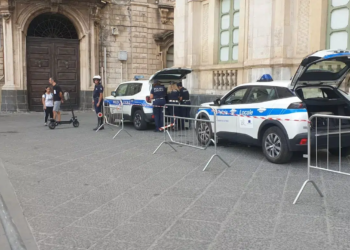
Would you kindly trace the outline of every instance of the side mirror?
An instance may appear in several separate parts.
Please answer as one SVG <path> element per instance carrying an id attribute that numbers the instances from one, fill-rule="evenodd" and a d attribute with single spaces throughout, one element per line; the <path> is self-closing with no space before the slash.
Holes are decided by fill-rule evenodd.
<path id="1" fill-rule="evenodd" d="M 214 104 L 220 106 L 221 104 L 221 100 L 222 99 L 218 98 L 214 101 Z"/>
<path id="2" fill-rule="evenodd" d="M 112 91 L 111 94 L 113 97 L 116 97 L 117 95 L 116 91 Z"/>

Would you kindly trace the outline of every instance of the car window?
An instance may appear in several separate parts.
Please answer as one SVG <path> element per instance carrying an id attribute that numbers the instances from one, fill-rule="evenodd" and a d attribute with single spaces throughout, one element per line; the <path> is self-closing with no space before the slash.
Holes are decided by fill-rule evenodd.
<path id="1" fill-rule="evenodd" d="M 328 97 L 326 93 L 319 88 L 305 88 L 303 89 L 302 90 L 304 99 L 317 98 L 323 98 L 327 99 Z"/>
<path id="2" fill-rule="evenodd" d="M 340 89 L 339 90 L 339 91 L 341 94 L 342 95 L 349 100 L 350 100 L 350 95 L 344 91 Z"/>
<path id="3" fill-rule="evenodd" d="M 257 103 L 269 101 L 278 99 L 277 98 L 277 92 L 275 88 L 274 87 L 270 87 L 261 86 L 257 87 L 252 87 L 246 102 L 249 103 Z"/>
<path id="4" fill-rule="evenodd" d="M 128 87 L 126 95 L 129 96 L 135 95 L 136 94 L 140 92 L 142 87 L 142 84 L 140 83 L 131 83 L 127 85 L 129 86 Z"/>
<path id="5" fill-rule="evenodd" d="M 239 89 L 230 93 L 228 96 L 226 96 L 223 104 L 225 105 L 232 104 L 236 104 L 243 103 L 244 98 L 247 92 L 247 89 L 249 88 L 243 88 Z"/>
<path id="6" fill-rule="evenodd" d="M 116 92 L 116 96 L 126 96 L 127 92 L 128 84 L 121 84 L 118 88 Z"/>
<path id="7" fill-rule="evenodd" d="M 294 97 L 294 95 L 291 91 L 291 90 L 287 88 L 278 87 L 276 88 L 277 90 L 278 96 L 280 99 L 285 98 Z"/>

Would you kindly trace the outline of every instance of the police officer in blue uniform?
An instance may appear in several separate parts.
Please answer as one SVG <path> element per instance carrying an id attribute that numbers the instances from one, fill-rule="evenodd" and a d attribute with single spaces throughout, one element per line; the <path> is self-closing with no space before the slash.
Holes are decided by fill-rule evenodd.
<path id="1" fill-rule="evenodd" d="M 187 105 L 191 105 L 190 96 L 189 91 L 185 88 L 182 86 L 182 82 L 177 83 L 177 85 L 180 90 L 180 97 L 181 103 L 179 104 Z M 191 108 L 189 107 L 180 107 L 180 115 L 181 117 L 190 118 L 190 114 Z M 183 118 L 181 124 L 181 129 L 184 129 L 185 127 L 185 121 Z M 191 126 L 187 125 L 186 128 L 187 129 Z M 188 119 L 186 122 L 190 123 L 190 121 Z"/>
<path id="2" fill-rule="evenodd" d="M 180 103 L 180 91 L 175 82 L 171 82 L 171 84 L 168 88 L 168 103 L 174 105 L 179 105 Z M 169 115 L 172 116 L 180 116 L 180 110 L 179 106 L 170 106 L 168 107 L 169 111 Z M 174 118 L 171 118 L 171 123 L 174 123 Z M 174 127 L 175 128 L 177 128 L 176 124 L 178 124 L 177 121 Z"/>
<path id="3" fill-rule="evenodd" d="M 165 102 L 166 91 L 165 86 L 161 85 L 159 81 L 155 80 L 153 86 L 151 90 L 150 98 L 154 100 L 153 102 L 154 108 L 153 106 L 153 111 L 155 122 L 156 127 L 154 131 L 155 132 L 160 132 L 160 128 L 164 127 L 163 120 L 163 106 L 165 105 L 166 101 Z"/>
<path id="4" fill-rule="evenodd" d="M 93 81 L 95 85 L 94 91 L 93 94 L 93 99 L 94 107 L 97 117 L 98 122 L 96 128 L 94 128 L 95 132 L 101 125 L 103 125 L 103 87 L 101 83 L 101 76 L 97 75 L 93 77 Z M 100 118 L 98 115 L 100 112 L 102 115 Z M 100 130 L 105 128 L 102 126 L 100 129 Z"/>

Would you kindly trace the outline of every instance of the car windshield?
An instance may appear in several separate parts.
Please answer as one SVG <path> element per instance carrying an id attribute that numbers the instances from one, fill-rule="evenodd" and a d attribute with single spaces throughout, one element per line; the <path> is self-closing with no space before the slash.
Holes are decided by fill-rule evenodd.
<path id="1" fill-rule="evenodd" d="M 338 73 L 348 66 L 344 62 L 338 61 L 321 61 L 310 66 L 306 71 L 306 73 L 313 72 L 323 72 L 334 73 Z"/>

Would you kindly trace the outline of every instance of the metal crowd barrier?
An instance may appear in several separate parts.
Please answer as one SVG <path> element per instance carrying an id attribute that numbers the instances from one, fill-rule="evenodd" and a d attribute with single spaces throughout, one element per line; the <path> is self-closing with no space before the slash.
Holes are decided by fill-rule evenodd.
<path id="1" fill-rule="evenodd" d="M 309 118 L 308 135 L 308 150 L 307 157 L 308 161 L 307 166 L 307 180 L 303 184 L 293 203 L 295 205 L 302 193 L 307 184 L 311 183 L 317 191 L 322 198 L 324 196 L 316 184 L 311 178 L 310 171 L 312 169 L 350 176 L 350 173 L 344 172 L 344 168 L 342 166 L 342 154 L 341 150 L 343 143 L 347 140 L 342 139 L 342 135 L 348 134 L 350 138 L 350 117 L 329 115 L 315 114 Z M 330 158 L 329 156 L 330 142 L 337 143 L 339 150 L 339 158 L 337 159 L 338 165 L 337 167 L 330 166 Z M 318 156 L 319 144 L 321 144 L 321 149 L 327 149 L 327 157 L 326 164 L 322 163 L 320 167 Z M 315 164 L 312 163 L 312 151 L 316 152 L 315 160 Z M 345 124 L 343 127 L 343 121 L 347 121 L 349 125 Z M 319 124 L 324 126 L 322 128 L 318 128 Z M 323 137 L 323 142 L 321 138 L 321 137 Z"/>
<path id="2" fill-rule="evenodd" d="M 202 150 L 206 150 L 211 143 L 215 144 L 214 145 L 215 151 L 206 165 L 203 170 L 204 172 L 215 157 L 219 158 L 227 167 L 231 167 L 217 152 L 216 120 L 216 113 L 213 108 L 214 120 L 197 119 L 189 117 L 183 117 L 174 114 L 177 112 L 182 112 L 178 109 L 191 109 L 195 108 L 196 109 L 203 108 L 203 106 L 185 105 L 166 104 L 163 108 L 164 118 L 163 120 L 164 124 L 163 131 L 164 129 L 164 140 L 157 148 L 153 153 L 154 155 L 163 144 L 168 144 L 174 151 L 178 151 L 172 146 L 173 144 L 180 145 L 190 147 Z M 205 138 L 205 132 L 202 130 L 208 130 L 209 128 L 212 132 L 213 138 Z M 207 140 L 207 144 L 203 144 L 203 140 Z M 191 113 L 188 110 L 187 114 Z"/>
<path id="3" fill-rule="evenodd" d="M 95 131 L 97 132 L 103 127 L 106 125 L 119 128 L 119 131 L 114 135 L 113 139 L 115 139 L 122 131 L 126 133 L 131 137 L 131 134 L 124 129 L 124 106 L 122 102 L 123 101 L 113 101 L 115 105 L 111 105 L 107 102 L 103 101 L 103 112 L 104 110 L 103 124 Z"/>

